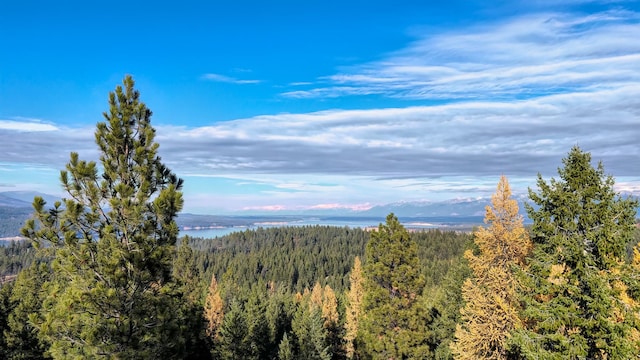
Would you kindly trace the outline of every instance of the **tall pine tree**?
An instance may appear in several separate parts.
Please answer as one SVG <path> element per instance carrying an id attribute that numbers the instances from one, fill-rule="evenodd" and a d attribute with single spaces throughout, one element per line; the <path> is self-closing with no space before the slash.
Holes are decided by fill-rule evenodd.
<path id="1" fill-rule="evenodd" d="M 331 349 L 327 342 L 327 330 L 323 327 L 324 320 L 322 317 L 322 311 L 320 307 L 312 303 L 309 299 L 305 298 L 299 305 L 297 310 L 292 320 L 292 331 L 296 339 L 297 359 L 322 360 L 328 360 L 332 359 Z"/>
<path id="2" fill-rule="evenodd" d="M 34 198 L 35 218 L 27 222 L 21 233 L 37 245 L 55 249 L 53 279 L 44 285 L 49 294 L 43 303 L 43 320 L 39 327 L 41 334 L 52 343 L 50 353 L 55 358 L 178 358 L 184 346 L 175 312 L 179 296 L 172 281 L 172 265 L 178 228 L 174 220 L 183 205 L 180 189 L 183 183 L 162 162 L 157 153 L 159 145 L 154 141 L 155 131 L 150 123 L 151 112 L 140 100 L 132 78 L 128 75 L 109 97 L 109 111 L 103 114 L 105 121 L 98 123 L 95 137 L 100 153 L 100 164 L 80 160 L 77 153 L 72 153 L 65 170 L 61 172 L 61 183 L 68 196 L 61 205 L 58 201 L 51 210 L 46 210 L 43 198 Z"/>
<path id="3" fill-rule="evenodd" d="M 230 306 L 229 310 L 224 317 L 219 332 L 219 339 L 216 344 L 218 346 L 213 350 L 217 353 L 215 357 L 224 360 L 242 360 L 252 358 L 252 351 L 248 331 L 246 315 L 241 303 L 238 301 L 233 301 Z"/>
<path id="4" fill-rule="evenodd" d="M 461 309 L 462 323 L 456 327 L 455 342 L 451 346 L 455 359 L 507 359 L 507 340 L 511 331 L 522 325 L 518 315 L 518 303 L 513 265 L 522 265 L 531 248 L 531 243 L 528 235 L 523 226 L 523 218 L 519 214 L 517 201 L 511 198 L 511 190 L 506 177 L 502 176 L 498 184 L 497 191 L 492 197 L 492 206 L 486 206 L 485 222 L 490 226 L 475 232 L 474 239 L 479 251 L 477 255 L 470 250 L 465 251 L 465 256 L 474 275 L 465 281 L 462 288 L 462 294 L 466 305 Z"/>
<path id="5" fill-rule="evenodd" d="M 213 341 L 207 334 L 208 322 L 203 311 L 202 297 L 204 293 L 199 269 L 195 260 L 193 249 L 189 245 L 190 238 L 185 236 L 177 250 L 177 253 L 173 262 L 173 278 L 181 295 L 182 299 L 177 308 L 174 308 L 174 313 L 179 317 L 179 321 L 184 340 L 185 351 L 184 358 L 196 358 L 204 360 L 211 357 L 210 351 Z"/>
<path id="6" fill-rule="evenodd" d="M 526 327 L 514 333 L 512 340 L 514 357 L 530 359 L 625 359 L 632 358 L 634 354 L 633 344 L 628 340 L 631 327 L 625 320 L 626 316 L 619 316 L 625 312 L 619 291 L 614 285 L 621 269 L 627 244 L 633 235 L 637 202 L 620 197 L 614 190 L 614 178 L 605 174 L 602 164 L 594 168 L 591 164 L 591 155 L 574 146 L 563 162 L 564 167 L 558 170 L 559 178 L 546 182 L 538 176 L 538 193 L 530 191 L 530 197 L 536 207 L 526 206 L 530 217 L 534 222 L 531 231 L 534 246 L 533 255 L 528 268 L 524 273 L 523 301 L 525 305 L 523 316 Z"/>
<path id="7" fill-rule="evenodd" d="M 384 359 L 425 358 L 429 356 L 434 347 L 429 342 L 430 334 L 427 326 L 432 320 L 428 311 L 422 309 L 419 297 L 422 293 L 425 282 L 420 270 L 417 246 L 395 215 L 391 214 L 386 218 L 386 224 L 380 224 L 377 231 L 372 232 L 365 252 L 366 260 L 364 268 L 365 277 L 363 306 L 361 312 L 362 316 L 359 325 L 359 332 L 363 341 L 360 351 L 365 358 Z"/>

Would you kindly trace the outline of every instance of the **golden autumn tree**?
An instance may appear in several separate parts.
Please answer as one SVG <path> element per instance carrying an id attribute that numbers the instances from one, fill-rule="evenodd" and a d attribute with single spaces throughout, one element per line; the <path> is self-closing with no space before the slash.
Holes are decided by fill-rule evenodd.
<path id="1" fill-rule="evenodd" d="M 619 323 L 626 322 L 632 325 L 626 337 L 625 341 L 633 346 L 632 354 L 636 356 L 640 356 L 640 257 L 640 244 L 636 244 L 633 250 L 632 258 L 630 263 L 623 265 L 610 272 L 613 276 L 612 287 L 616 293 L 615 306 L 612 317 Z"/>
<path id="2" fill-rule="evenodd" d="M 324 321 L 323 326 L 328 329 L 336 327 L 339 321 L 338 314 L 337 298 L 333 289 L 328 284 L 323 288 L 318 281 L 316 282 L 312 290 L 308 295 L 308 298 L 310 310 L 316 309 L 320 309 L 323 320 Z"/>
<path id="3" fill-rule="evenodd" d="M 325 285 L 323 290 L 322 313 L 322 317 L 324 321 L 323 325 L 327 333 L 326 341 L 330 351 L 333 355 L 333 359 L 337 358 L 341 359 L 344 358 L 344 350 L 343 333 L 342 328 L 339 323 L 338 302 L 334 290 L 329 285 Z"/>
<path id="4" fill-rule="evenodd" d="M 219 330 L 223 320 L 224 315 L 223 311 L 224 305 L 220 292 L 216 278 L 214 273 L 212 277 L 205 302 L 205 313 L 204 315 L 207 322 L 207 329 L 206 327 L 207 334 L 211 339 L 216 340 L 218 337 Z"/>
<path id="5" fill-rule="evenodd" d="M 334 291 L 329 285 L 325 285 L 323 292 L 322 312 L 322 316 L 325 321 L 324 325 L 326 329 L 338 324 L 339 320 L 338 316 L 338 312 L 337 299 Z"/>
<path id="6" fill-rule="evenodd" d="M 316 282 L 310 294 L 310 301 L 309 306 L 314 306 L 320 308 L 322 307 L 323 295 L 323 289 L 319 282 Z"/>
<path id="7" fill-rule="evenodd" d="M 346 318 L 344 326 L 345 330 L 345 347 L 347 358 L 351 359 L 354 357 L 355 349 L 355 342 L 358 330 L 358 325 L 364 292 L 363 285 L 363 277 L 360 258 L 356 256 L 354 262 L 354 264 L 349 276 L 350 282 L 350 288 L 347 295 Z"/>
<path id="8" fill-rule="evenodd" d="M 523 226 L 523 219 L 519 212 L 517 201 L 511 198 L 511 191 L 507 178 L 503 175 L 498 184 L 496 193 L 492 197 L 492 206 L 487 206 L 484 222 L 489 226 L 481 228 L 474 234 L 474 239 L 479 251 L 475 254 L 469 250 L 464 254 L 474 275 L 463 283 L 462 294 L 466 305 L 461 309 L 462 323 L 457 326 L 454 341 L 451 346 L 455 359 L 506 359 L 506 341 L 511 331 L 520 325 L 516 288 L 516 279 L 512 269 L 513 265 L 524 265 L 525 258 L 530 251 L 532 246 L 528 235 Z"/>

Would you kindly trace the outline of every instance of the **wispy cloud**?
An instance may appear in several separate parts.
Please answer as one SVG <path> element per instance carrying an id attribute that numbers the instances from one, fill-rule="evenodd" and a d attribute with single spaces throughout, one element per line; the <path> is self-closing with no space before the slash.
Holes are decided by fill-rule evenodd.
<path id="1" fill-rule="evenodd" d="M 371 209 L 373 207 L 370 203 L 356 204 L 328 203 L 330 204 L 321 204 L 313 205 L 308 208 L 311 210 L 342 210 L 359 211 L 363 211 Z"/>
<path id="2" fill-rule="evenodd" d="M 273 205 L 251 206 L 243 207 L 241 211 L 254 211 L 277 212 L 284 212 L 289 211 L 296 212 L 314 210 L 336 210 L 359 211 L 365 211 L 371 209 L 373 205 L 366 203 L 358 204 L 336 203 L 322 203 L 324 204 L 306 205 L 299 205 L 283 204 Z"/>
<path id="3" fill-rule="evenodd" d="M 323 77 L 321 81 L 308 89 L 285 92 L 283 96 L 297 98 L 313 98 L 370 95 L 374 94 L 403 99 L 473 100 L 520 99 L 565 92 L 589 92 L 623 87 L 640 82 L 640 42 L 636 41 L 640 30 L 640 14 L 628 11 L 613 10 L 584 16 L 560 13 L 542 13 L 513 18 L 506 21 L 441 33 L 429 32 L 404 49 L 391 54 L 382 60 L 343 69 L 340 73 Z"/>
<path id="4" fill-rule="evenodd" d="M 208 81 L 228 83 L 237 84 L 257 84 L 262 82 L 261 80 L 249 79 L 239 79 L 219 74 L 212 73 L 202 74 L 201 78 Z"/>
<path id="5" fill-rule="evenodd" d="M 6 120 L 0 119 L 0 130 L 14 131 L 25 132 L 44 132 L 60 130 L 56 126 L 37 119 L 17 118 L 12 120 Z"/>
<path id="6" fill-rule="evenodd" d="M 303 114 L 286 114 L 263 116 L 221 123 L 212 126 L 196 128 L 159 128 L 158 134 L 167 152 L 166 157 L 182 168 L 207 169 L 213 172 L 347 174 L 387 178 L 452 176 L 461 175 L 479 176 L 504 173 L 532 175 L 538 172 L 554 173 L 560 159 L 572 145 L 578 144 L 604 161 L 608 169 L 619 176 L 634 175 L 635 170 L 628 165 L 636 162 L 640 152 L 636 140 L 638 115 L 640 111 L 640 83 L 621 88 L 583 93 L 558 94 L 511 102 L 479 101 L 430 106 L 360 110 L 337 110 Z"/>
<path id="7" fill-rule="evenodd" d="M 601 89 L 593 92 L 558 94 L 517 101 L 485 101 L 463 102 L 440 105 L 360 110 L 334 110 L 311 113 L 267 115 L 218 123 L 211 126 L 192 128 L 173 126 L 157 126 L 162 156 L 178 173 L 213 174 L 224 176 L 245 176 L 249 174 L 306 174 L 366 176 L 384 179 L 431 178 L 446 176 L 484 176 L 504 173 L 521 176 L 532 176 L 536 173 L 553 174 L 561 159 L 575 143 L 594 154 L 594 158 L 603 160 L 608 170 L 616 176 L 634 176 L 640 156 L 640 146 L 637 141 L 640 91 L 640 82 L 616 89 Z M 0 128 L 0 141 L 3 145 L 0 162 L 17 162 L 33 164 L 64 164 L 70 150 L 78 151 L 86 157 L 97 158 L 91 129 L 62 128 L 52 131 L 16 135 L 16 131 Z M 319 187 L 317 179 L 309 183 L 282 182 L 279 186 L 291 190 Z"/>
<path id="8" fill-rule="evenodd" d="M 266 205 L 262 206 L 249 206 L 242 208 L 242 210 L 247 211 L 258 211 L 277 212 L 289 210 L 291 210 L 285 205 Z"/>

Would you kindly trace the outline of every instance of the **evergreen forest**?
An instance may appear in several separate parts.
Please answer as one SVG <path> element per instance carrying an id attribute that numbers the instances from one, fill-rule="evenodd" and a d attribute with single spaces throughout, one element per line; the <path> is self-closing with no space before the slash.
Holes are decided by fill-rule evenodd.
<path id="1" fill-rule="evenodd" d="M 600 163 L 594 164 L 589 153 L 576 146 L 569 150 L 553 179 L 538 178 L 525 207 L 532 224 L 526 227 L 506 176 L 500 177 L 490 203 L 485 210 L 485 225 L 470 233 L 436 230 L 408 231 L 392 213 L 374 230 L 320 226 L 258 228 L 211 239 L 179 237 L 176 221 L 183 206 L 182 179 L 162 162 L 151 121 L 151 112 L 143 103 L 130 75 L 108 96 L 109 107 L 94 133 L 100 161 L 85 161 L 72 152 L 59 180 L 67 195 L 64 200 L 49 205 L 40 197 L 34 199 L 32 216 L 21 230 L 26 240 L 0 248 L 0 358 L 5 359 L 392 359 L 628 359 L 640 357 L 640 234 L 636 218 L 637 200 L 615 191 L 615 180 Z"/>

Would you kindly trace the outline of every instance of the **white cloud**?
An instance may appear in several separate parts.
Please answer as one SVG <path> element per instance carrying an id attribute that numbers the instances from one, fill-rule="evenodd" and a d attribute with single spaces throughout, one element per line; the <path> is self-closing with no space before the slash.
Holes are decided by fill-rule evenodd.
<path id="1" fill-rule="evenodd" d="M 591 92 L 558 94 L 517 101 L 475 101 L 441 105 L 361 110 L 336 110 L 313 113 L 270 115 L 219 123 L 209 127 L 157 129 L 166 159 L 184 170 L 193 172 L 202 169 L 221 173 L 344 174 L 387 177 L 425 177 L 511 173 L 522 175 L 533 175 L 539 171 L 547 174 L 555 172 L 560 160 L 575 143 L 594 154 L 594 158 L 603 159 L 609 170 L 620 176 L 634 173 L 628 163 L 640 155 L 640 149 L 635 137 L 640 111 L 640 84 L 631 84 L 617 89 L 602 89 Z"/>
<path id="2" fill-rule="evenodd" d="M 257 84 L 263 82 L 260 80 L 254 80 L 256 79 L 251 80 L 239 79 L 219 74 L 212 73 L 209 73 L 202 75 L 202 79 L 215 82 L 219 82 L 237 84 Z"/>
<path id="3" fill-rule="evenodd" d="M 17 120 L 4 120 L 0 119 L 0 130 L 16 131 L 25 132 L 46 132 L 59 130 L 57 127 L 51 124 L 40 121 L 42 120 L 32 119 L 26 119 L 20 118 Z"/>
<path id="4" fill-rule="evenodd" d="M 284 205 L 265 205 L 261 206 L 249 206 L 242 208 L 242 210 L 247 211 L 259 211 L 274 212 L 278 212 L 282 211 L 291 210 L 291 209 Z"/>
<path id="5" fill-rule="evenodd" d="M 162 157 L 174 171 L 183 176 L 224 177 L 270 184 L 279 197 L 299 197 L 302 192 L 315 204 L 342 203 L 340 196 L 349 196 L 356 189 L 364 194 L 352 203 L 372 202 L 371 194 L 381 194 L 381 187 L 410 189 L 419 194 L 447 191 L 467 192 L 493 190 L 493 178 L 503 173 L 513 177 L 532 179 L 538 172 L 552 176 L 569 149 L 575 144 L 592 153 L 595 160 L 602 160 L 608 173 L 618 177 L 637 175 L 640 146 L 637 139 L 640 110 L 640 84 L 630 84 L 625 87 L 544 96 L 518 101 L 475 101 L 426 106 L 361 110 L 334 110 L 311 113 L 267 115 L 218 123 L 210 126 L 194 128 L 157 126 L 157 139 Z M 3 145 L 0 163 L 21 163 L 23 167 L 39 165 L 62 169 L 71 151 L 79 151 L 84 159 L 97 160 L 97 153 L 90 128 L 63 128 L 51 125 L 59 130 L 27 133 L 0 128 L 0 141 Z M 488 187 L 478 187 L 478 178 L 492 178 Z M 452 186 L 451 177 L 470 179 Z M 326 193 L 336 194 L 334 199 L 326 199 Z"/>
<path id="6" fill-rule="evenodd" d="M 374 206 L 368 203 L 357 204 L 341 203 L 319 203 L 321 204 L 305 205 L 279 204 L 271 205 L 249 206 L 244 207 L 238 210 L 247 211 L 276 212 L 282 213 L 288 211 L 295 212 L 313 210 L 336 210 L 359 211 L 365 211 L 370 209 Z"/>
<path id="7" fill-rule="evenodd" d="M 352 204 L 332 203 L 319 204 L 313 205 L 308 207 L 308 209 L 313 210 L 341 210 L 362 211 L 368 210 L 373 207 L 370 203 L 358 204 Z"/>
<path id="8" fill-rule="evenodd" d="M 381 95 L 395 98 L 414 99 L 492 99 L 528 98 L 556 93 L 597 91 L 603 89 L 613 89 L 640 82 L 640 42 L 636 41 L 640 30 L 640 14 L 632 12 L 615 10 L 583 16 L 559 13 L 546 13 L 523 16 L 496 23 L 440 33 L 427 33 L 404 49 L 391 54 L 382 60 L 346 68 L 339 73 L 321 78 L 319 83 L 307 89 L 284 92 L 283 96 L 295 98 L 328 98 L 363 95 Z"/>

